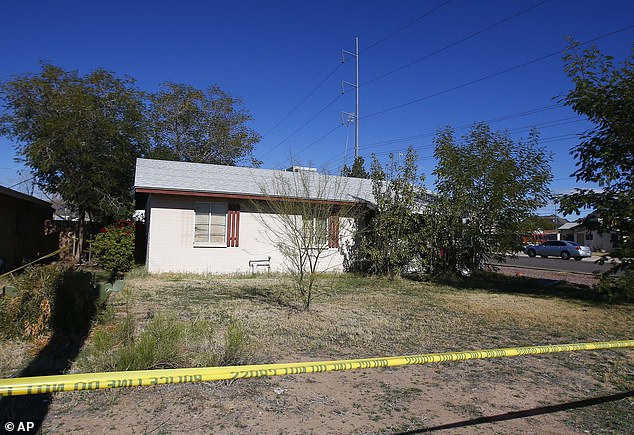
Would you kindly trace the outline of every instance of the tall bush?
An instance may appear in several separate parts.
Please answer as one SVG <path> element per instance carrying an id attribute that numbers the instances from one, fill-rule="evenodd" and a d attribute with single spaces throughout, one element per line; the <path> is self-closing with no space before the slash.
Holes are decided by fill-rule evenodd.
<path id="1" fill-rule="evenodd" d="M 38 338 L 46 336 L 54 332 L 63 333 L 82 333 L 86 331 L 90 324 L 96 309 L 95 295 L 91 285 L 91 275 L 85 272 L 81 272 L 71 269 L 51 265 L 47 266 L 33 266 L 26 269 L 13 280 L 12 284 L 17 290 L 17 295 L 13 297 L 0 297 L 0 337 L 8 338 L 21 336 L 28 338 Z"/>
<path id="2" fill-rule="evenodd" d="M 434 155 L 438 162 L 434 171 L 436 196 L 424 213 L 424 217 L 428 224 L 422 228 L 428 232 L 425 238 L 433 248 L 429 250 L 427 257 L 430 269 L 434 272 L 449 272 L 475 270 L 482 268 L 490 258 L 502 259 L 520 249 L 519 239 L 524 232 L 526 219 L 533 215 L 538 208 L 545 205 L 550 195 L 549 184 L 552 179 L 549 153 L 540 145 L 538 131 L 532 130 L 526 140 L 515 140 L 505 131 L 494 131 L 486 124 L 478 123 L 461 140 L 455 137 L 454 130 L 450 127 L 440 130 L 436 138 Z"/>
<path id="3" fill-rule="evenodd" d="M 92 243 L 91 248 L 92 253 L 96 258 L 97 263 L 106 270 L 111 272 L 114 275 L 129 271 L 134 265 L 134 258 L 135 237 L 134 222 L 126 221 L 119 221 L 121 222 L 102 228 Z"/>
<path id="4" fill-rule="evenodd" d="M 372 274 L 394 276 L 399 276 L 416 256 L 420 248 L 419 227 L 416 211 L 420 208 L 421 201 L 426 194 L 423 184 L 424 178 L 417 173 L 417 154 L 411 146 L 402 163 L 391 154 L 389 163 L 383 167 L 374 155 L 371 167 L 372 190 L 376 201 L 376 209 L 367 226 L 358 232 L 359 243 L 355 268 Z"/>

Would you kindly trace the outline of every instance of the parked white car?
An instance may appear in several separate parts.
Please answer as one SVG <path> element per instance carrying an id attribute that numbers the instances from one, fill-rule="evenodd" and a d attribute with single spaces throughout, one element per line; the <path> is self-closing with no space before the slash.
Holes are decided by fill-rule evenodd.
<path id="1" fill-rule="evenodd" d="M 592 253 L 590 248 L 586 246 L 582 246 L 575 242 L 559 240 L 557 241 L 547 241 L 539 245 L 529 246 L 525 247 L 525 253 L 530 257 L 534 257 L 539 254 L 542 258 L 546 258 L 549 256 L 556 256 L 566 260 L 570 259 L 571 257 L 578 261 L 585 257 L 591 257 Z"/>

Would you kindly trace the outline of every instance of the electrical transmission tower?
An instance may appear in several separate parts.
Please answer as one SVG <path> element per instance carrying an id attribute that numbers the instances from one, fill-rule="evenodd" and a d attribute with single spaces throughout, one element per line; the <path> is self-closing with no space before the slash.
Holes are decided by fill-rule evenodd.
<path id="1" fill-rule="evenodd" d="M 345 54 L 347 54 L 355 57 L 356 71 L 356 79 L 355 83 L 344 81 L 342 81 L 342 94 L 345 93 L 345 86 L 346 84 L 355 88 L 356 93 L 355 106 L 355 110 L 354 114 L 346 112 L 342 114 L 348 115 L 349 119 L 353 118 L 355 125 L 355 160 L 359 155 L 359 42 L 358 37 L 355 37 L 355 53 L 342 49 L 342 63 L 345 63 Z"/>

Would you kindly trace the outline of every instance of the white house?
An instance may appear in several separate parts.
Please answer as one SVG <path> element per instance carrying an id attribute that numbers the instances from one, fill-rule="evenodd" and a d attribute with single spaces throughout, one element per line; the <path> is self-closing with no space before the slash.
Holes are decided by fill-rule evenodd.
<path id="1" fill-rule="evenodd" d="M 341 207 L 366 208 L 374 202 L 370 180 L 325 175 L 302 168 L 287 171 L 144 159 L 137 159 L 135 182 L 137 208 L 145 209 L 147 232 L 147 250 L 146 265 L 150 273 L 172 272 L 215 273 L 252 272 L 261 269 L 283 272 L 286 268 L 285 258 L 276 246 L 275 234 L 270 230 L 278 219 L 266 206 L 271 201 L 292 201 L 296 203 L 326 203 Z M 344 258 L 341 248 L 350 237 L 354 219 L 350 216 L 334 216 L 326 222 L 310 222 L 311 228 L 324 224 L 328 229 L 328 246 L 320 263 L 320 270 L 342 271 Z"/>
<path id="2" fill-rule="evenodd" d="M 600 251 L 607 252 L 611 252 L 618 237 L 617 233 L 601 233 L 596 230 L 590 230 L 581 222 L 570 222 L 563 225 L 558 228 L 559 234 L 559 239 L 564 240 L 573 241 L 581 245 L 590 247 L 592 251 L 598 252 Z"/>

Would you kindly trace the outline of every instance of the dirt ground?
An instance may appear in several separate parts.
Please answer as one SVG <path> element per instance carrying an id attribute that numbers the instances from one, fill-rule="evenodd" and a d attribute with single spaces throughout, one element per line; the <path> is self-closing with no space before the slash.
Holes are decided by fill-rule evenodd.
<path id="1" fill-rule="evenodd" d="M 277 433 L 352 433 L 356 434 L 433 432 L 466 434 L 477 433 L 505 434 L 634 433 L 634 349 L 560 354 L 381 369 L 302 375 L 222 382 L 55 394 L 42 428 L 43 433 Z M 634 305 L 607 306 L 583 300 L 486 289 L 464 289 L 407 280 L 392 281 L 343 277 L 322 282 L 321 292 L 308 314 L 289 307 L 279 295 L 288 285 L 280 277 L 241 279 L 165 276 L 132 278 L 127 281 L 136 296 L 133 310 L 141 318 L 151 311 L 173 311 L 183 319 L 205 316 L 221 324 L 228 317 L 242 319 L 253 343 L 252 363 L 289 362 L 408 354 L 545 344 L 634 338 Z M 518 286 L 536 285 L 531 281 L 518 281 Z"/>
<path id="2" fill-rule="evenodd" d="M 577 425 L 568 412 L 559 412 L 575 406 L 575 402 L 615 395 L 617 391 L 596 381 L 592 374 L 581 373 L 564 366 L 560 356 L 509 362 L 487 361 L 428 367 L 414 367 L 240 381 L 232 384 L 219 383 L 196 385 L 166 386 L 150 389 L 67 394 L 56 399 L 43 430 L 55 433 L 77 432 L 86 433 L 297 433 L 395 433 L 445 430 L 449 433 L 476 433 L 509 434 L 525 433 L 556 434 L 593 432 L 585 425 Z M 631 433 L 632 427 L 613 427 L 614 433 Z M 629 397 L 628 408 L 634 407 L 634 400 Z M 599 427 L 598 432 L 607 432 L 611 428 Z"/>

